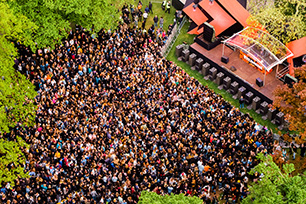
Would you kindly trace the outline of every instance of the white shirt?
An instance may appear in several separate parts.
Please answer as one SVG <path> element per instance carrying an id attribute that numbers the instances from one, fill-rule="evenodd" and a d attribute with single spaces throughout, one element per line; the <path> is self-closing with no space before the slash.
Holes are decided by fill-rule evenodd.
<path id="1" fill-rule="evenodd" d="M 146 19 L 148 18 L 148 13 L 145 12 L 143 15 L 143 18 Z"/>

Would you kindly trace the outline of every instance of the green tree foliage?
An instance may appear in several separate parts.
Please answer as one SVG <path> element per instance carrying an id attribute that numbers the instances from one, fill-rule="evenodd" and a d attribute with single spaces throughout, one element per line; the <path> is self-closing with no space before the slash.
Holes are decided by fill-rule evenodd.
<path id="1" fill-rule="evenodd" d="M 110 0 L 0 0 L 0 121 L 0 132 L 6 132 L 18 122 L 24 125 L 31 125 L 35 116 L 35 107 L 33 104 L 33 99 L 36 94 L 34 87 L 23 75 L 13 69 L 14 62 L 14 58 L 18 56 L 17 50 L 11 42 L 18 42 L 31 47 L 34 52 L 38 48 L 53 46 L 61 42 L 61 40 L 67 36 L 72 24 L 79 24 L 88 29 L 95 30 L 100 30 L 103 28 L 112 28 L 116 26 L 120 14 L 118 8 L 112 5 Z M 124 1 L 117 1 L 118 5 Z"/>
<path id="2" fill-rule="evenodd" d="M 33 35 L 33 40 L 36 44 L 36 46 L 32 46 L 32 49 L 53 46 L 60 43 L 63 38 L 67 37 L 68 33 L 71 28 L 71 25 L 75 24 L 79 24 L 88 30 L 97 31 L 101 30 L 103 28 L 115 28 L 120 16 L 119 8 L 112 5 L 112 0 L 8 0 L 15 12 L 24 15 L 38 26 Z M 119 1 L 119 3 L 123 1 Z"/>
<path id="3" fill-rule="evenodd" d="M 306 15 L 305 17 L 306 11 L 306 0 L 275 0 L 275 6 L 281 10 L 285 15 L 289 15 L 300 16 L 304 17 L 304 20 L 306 20 Z"/>
<path id="4" fill-rule="evenodd" d="M 19 42 L 30 47 L 34 53 L 37 48 L 48 47 L 54 47 L 54 45 L 60 43 L 63 38 L 66 38 L 73 24 L 79 24 L 88 29 L 93 31 L 103 28 L 112 28 L 116 26 L 120 14 L 118 8 L 112 5 L 112 0 L 0 0 L 0 133 L 7 132 L 18 123 L 22 126 L 31 126 L 34 122 L 36 108 L 33 102 L 36 93 L 33 84 L 27 80 L 25 76 L 16 71 L 13 67 L 14 63 L 14 59 L 19 56 L 13 42 Z M 0 168 L 0 181 L 11 182 L 18 177 L 25 177 L 23 170 L 24 157 L 20 149 L 23 144 L 19 138 L 17 142 L 8 142 L 2 139 L 0 142 L 0 157 L 1 161 Z M 119 1 L 118 5 L 122 2 L 127 1 Z"/>
<path id="5" fill-rule="evenodd" d="M 20 14 L 14 14 L 10 8 L 9 5 L 1 1 L 0 4 L 0 72 L 0 132 L 7 132 L 9 128 L 15 126 L 17 122 L 27 125 L 31 125 L 35 114 L 35 109 L 31 100 L 35 97 L 36 93 L 34 90 L 34 86 L 22 75 L 13 69 L 14 61 L 14 57 L 17 57 L 16 49 L 11 41 L 21 40 L 27 45 L 31 45 L 31 36 L 30 32 L 34 30 L 36 26 L 24 16 Z"/>
<path id="6" fill-rule="evenodd" d="M 174 194 L 162 196 L 154 192 L 142 191 L 139 200 L 138 204 L 149 204 L 147 203 L 154 204 L 202 204 L 203 202 L 200 198 L 193 196 L 195 197 L 188 197 L 183 194 L 175 195 Z"/>
<path id="7" fill-rule="evenodd" d="M 261 204 L 263 203 L 268 204 L 290 204 L 298 204 L 306 202 L 306 179 L 305 175 L 300 175 L 292 176 L 292 173 L 295 169 L 293 164 L 284 164 L 282 170 L 273 162 L 273 159 L 271 155 L 265 156 L 262 153 L 257 156 L 261 161 L 251 172 L 251 174 L 257 172 L 264 175 L 258 182 L 251 184 L 250 190 L 250 194 L 241 202 L 244 204 L 250 204 L 248 203 Z"/>
<path id="8" fill-rule="evenodd" d="M 261 23 L 267 30 L 271 34 L 279 40 L 285 44 L 291 41 L 302 38 L 302 37 L 306 36 L 305 5 L 306 0 L 278 0 L 276 3 L 269 6 L 268 5 L 257 10 L 253 13 L 253 17 Z"/>
<path id="9" fill-rule="evenodd" d="M 24 172 L 24 168 L 23 166 L 25 162 L 25 157 L 21 150 L 21 148 L 28 148 L 28 145 L 19 137 L 17 137 L 16 141 L 10 141 L 4 140 L 2 137 L 0 140 L 0 187 L 3 183 L 10 182 L 12 187 L 13 185 L 14 187 L 14 180 L 18 178 L 24 178 L 29 176 Z"/>

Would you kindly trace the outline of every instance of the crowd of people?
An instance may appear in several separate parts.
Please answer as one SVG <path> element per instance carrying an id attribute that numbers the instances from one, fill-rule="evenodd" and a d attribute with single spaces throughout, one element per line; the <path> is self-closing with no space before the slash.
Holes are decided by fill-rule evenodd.
<path id="1" fill-rule="evenodd" d="M 35 86 L 38 94 L 34 101 L 38 108 L 34 127 L 21 128 L 17 126 L 5 136 L 13 139 L 17 135 L 22 137 L 31 147 L 25 151 L 27 159 L 24 169 L 29 172 L 30 178 L 18 179 L 13 187 L 3 182 L 0 192 L 1 203 L 18 203 L 22 204 L 41 203 L 54 204 L 60 202 L 71 204 L 84 203 L 136 204 L 142 191 L 150 190 L 162 195 L 183 193 L 187 196 L 198 196 L 206 203 L 219 203 L 219 195 L 228 202 L 236 202 L 248 194 L 247 183 L 251 180 L 255 181 L 260 175 L 248 175 L 249 170 L 258 163 L 255 156 L 258 152 L 269 153 L 273 150 L 272 137 L 248 115 L 241 112 L 212 91 L 187 74 L 179 67 L 161 56 L 160 51 L 162 44 L 156 37 L 156 30 L 148 33 L 123 23 L 114 31 L 101 30 L 96 37 L 92 36 L 80 26 L 60 45 L 56 46 L 54 50 L 48 49 L 39 50 L 34 54 L 25 46 L 19 45 L 21 56 L 15 65 Z"/>
<path id="2" fill-rule="evenodd" d="M 162 45 L 162 46 L 166 44 L 166 42 L 171 34 L 176 23 L 181 23 L 181 22 L 183 18 L 182 11 L 176 11 L 174 16 L 174 20 L 172 24 L 169 24 L 165 31 L 164 24 L 164 17 L 162 16 L 158 17 L 156 14 L 153 18 L 153 20 L 154 24 L 148 29 L 146 29 L 146 23 L 150 13 L 154 14 L 153 13 L 152 7 L 152 3 L 150 0 L 149 5 L 145 6 L 144 12 L 142 11 L 143 5 L 141 1 L 140 2 L 139 0 L 137 8 L 133 5 L 128 6 L 127 4 L 123 6 L 122 10 L 123 18 L 122 16 L 122 21 L 128 25 L 133 25 L 136 29 L 141 28 L 142 32 L 148 32 L 151 37 L 154 32 L 155 36 L 158 41 L 158 43 Z M 141 26 L 139 28 L 139 26 L 140 21 L 141 22 Z M 170 5 L 168 8 L 169 8 L 170 11 Z"/>

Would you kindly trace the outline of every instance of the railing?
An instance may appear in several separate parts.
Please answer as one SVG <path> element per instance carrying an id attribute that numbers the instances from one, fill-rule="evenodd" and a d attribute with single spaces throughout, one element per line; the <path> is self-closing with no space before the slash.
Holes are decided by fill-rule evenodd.
<path id="1" fill-rule="evenodd" d="M 289 66 L 287 66 L 281 70 L 279 70 L 276 74 L 276 78 L 277 78 L 282 81 L 284 81 L 284 77 L 288 72 L 289 74 Z"/>
<path id="2" fill-rule="evenodd" d="M 184 16 L 182 22 L 178 25 L 180 26 L 177 26 L 178 24 L 175 25 L 173 29 L 172 33 L 167 40 L 165 45 L 163 47 L 161 51 L 162 55 L 166 58 L 169 53 L 177 38 L 180 33 L 181 30 L 186 21 L 186 16 Z"/>

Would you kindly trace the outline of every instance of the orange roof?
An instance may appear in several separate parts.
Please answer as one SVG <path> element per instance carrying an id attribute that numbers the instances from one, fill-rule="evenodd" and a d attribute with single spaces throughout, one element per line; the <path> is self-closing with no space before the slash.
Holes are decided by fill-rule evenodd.
<path id="1" fill-rule="evenodd" d="M 204 32 L 204 27 L 200 27 L 202 28 L 198 29 L 197 33 L 198 31 L 198 34 L 200 34 Z"/>
<path id="2" fill-rule="evenodd" d="M 188 32 L 188 34 L 198 34 L 198 30 L 199 26 L 196 27 Z"/>
<path id="3" fill-rule="evenodd" d="M 299 57 L 303 55 L 306 55 L 306 37 L 303 37 L 303 38 L 290 42 L 286 45 L 289 50 L 293 53 L 293 56 L 287 59 L 287 60 L 289 64 L 289 74 L 293 76 L 294 76 L 294 71 L 293 58 L 295 58 Z"/>
<path id="4" fill-rule="evenodd" d="M 303 55 L 306 55 L 306 37 L 302 37 L 304 38 L 301 38 L 297 40 L 290 42 L 286 45 L 289 50 L 294 54 L 293 58 L 299 57 Z"/>
<path id="5" fill-rule="evenodd" d="M 239 23 L 245 27 L 247 27 L 246 19 L 247 21 L 247 19 L 250 15 L 248 11 L 236 0 L 218 0 L 225 9 L 236 19 Z"/>
<path id="6" fill-rule="evenodd" d="M 194 11 L 193 5 L 194 5 L 196 4 L 192 3 L 187 7 L 182 10 L 191 18 L 192 22 L 193 21 L 198 25 L 200 25 L 208 20 L 208 19 L 199 8 L 196 8 Z"/>
<path id="7" fill-rule="evenodd" d="M 227 14 L 225 10 L 221 8 L 219 4 L 216 2 L 210 3 L 210 1 L 208 0 L 202 0 L 199 4 L 214 20 L 209 23 L 213 26 L 214 26 L 215 32 L 216 37 L 228 28 L 236 23 L 236 21 L 228 14 Z"/>

